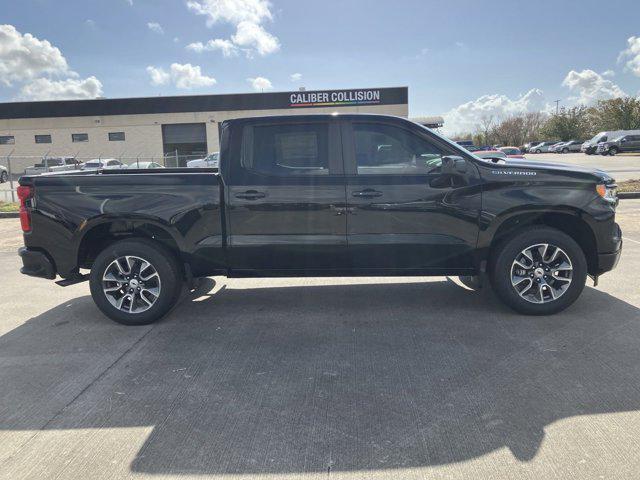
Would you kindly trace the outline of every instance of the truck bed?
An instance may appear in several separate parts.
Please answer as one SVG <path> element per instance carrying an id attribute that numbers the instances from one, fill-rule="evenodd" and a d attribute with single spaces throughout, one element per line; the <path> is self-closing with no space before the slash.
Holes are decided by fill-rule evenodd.
<path id="1" fill-rule="evenodd" d="M 32 213 L 32 231 L 25 235 L 25 246 L 42 249 L 56 256 L 52 259 L 58 273 L 64 277 L 73 276 L 82 265 L 87 244 L 94 244 L 104 238 L 139 230 L 152 233 L 179 251 L 183 261 L 196 269 L 205 262 L 208 266 L 222 264 L 223 228 L 221 206 L 221 184 L 217 169 L 185 169 L 164 170 L 129 170 L 77 171 L 21 177 L 20 184 L 34 187 L 34 197 Z"/>

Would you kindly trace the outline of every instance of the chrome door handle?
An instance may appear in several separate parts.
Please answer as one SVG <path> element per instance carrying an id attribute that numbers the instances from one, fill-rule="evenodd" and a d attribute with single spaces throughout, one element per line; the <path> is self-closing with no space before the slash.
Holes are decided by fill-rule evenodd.
<path id="1" fill-rule="evenodd" d="M 234 198 L 249 200 L 256 200 L 261 199 L 266 197 L 266 193 L 260 192 L 254 190 L 250 190 L 245 192 L 236 194 Z"/>
<path id="2" fill-rule="evenodd" d="M 352 196 L 360 198 L 372 198 L 381 197 L 383 194 L 383 192 L 371 189 L 365 189 L 365 190 L 353 192 Z"/>

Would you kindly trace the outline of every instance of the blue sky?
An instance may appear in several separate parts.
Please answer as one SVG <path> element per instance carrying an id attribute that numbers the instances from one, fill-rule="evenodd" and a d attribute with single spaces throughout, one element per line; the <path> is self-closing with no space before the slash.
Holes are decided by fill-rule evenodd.
<path id="1" fill-rule="evenodd" d="M 22 0 L 3 12 L 2 22 L 15 28 L 0 35 L 0 100 L 56 98 L 119 97 L 296 89 L 300 84 L 312 89 L 390 86 L 409 86 L 411 115 L 446 114 L 451 125 L 459 129 L 469 128 L 482 115 L 502 116 L 525 110 L 547 108 L 558 98 L 565 106 L 623 94 L 640 94 L 640 3 L 636 0 L 608 2 L 603 19 L 597 15 L 604 10 L 600 1 L 452 1 L 410 0 L 380 1 L 351 0 L 318 2 L 301 0 L 183 0 L 161 2 L 149 0 Z M 44 49 L 48 59 L 13 61 L 8 49 L 21 45 L 27 33 L 36 38 L 29 44 Z M 51 49 L 39 42 L 49 41 Z"/>

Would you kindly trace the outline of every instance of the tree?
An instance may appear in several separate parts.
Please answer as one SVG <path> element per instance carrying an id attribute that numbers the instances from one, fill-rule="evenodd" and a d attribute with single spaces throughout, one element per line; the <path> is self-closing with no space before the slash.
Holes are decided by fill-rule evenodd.
<path id="1" fill-rule="evenodd" d="M 552 116 L 546 121 L 541 129 L 541 133 L 546 137 L 550 139 L 556 139 L 566 141 L 574 139 L 578 140 L 587 138 L 593 135 L 593 128 L 589 121 L 589 110 L 583 106 L 568 108 L 562 108 L 558 114 Z"/>
<path id="2" fill-rule="evenodd" d="M 626 130 L 631 130 L 640 129 L 640 99 L 632 97 L 625 97 L 599 101 L 599 102 L 590 112 L 595 129 L 599 131 Z"/>

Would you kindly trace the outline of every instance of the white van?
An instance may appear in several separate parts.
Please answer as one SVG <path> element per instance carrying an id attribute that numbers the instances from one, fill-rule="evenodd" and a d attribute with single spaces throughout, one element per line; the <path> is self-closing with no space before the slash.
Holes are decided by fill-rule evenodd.
<path id="1" fill-rule="evenodd" d="M 630 135 L 640 134 L 640 130 L 620 130 L 616 131 L 604 131 L 597 134 L 591 139 L 583 143 L 581 147 L 581 152 L 585 153 L 588 155 L 596 154 L 599 143 L 608 141 L 613 140 L 622 136 L 632 134 Z"/>

